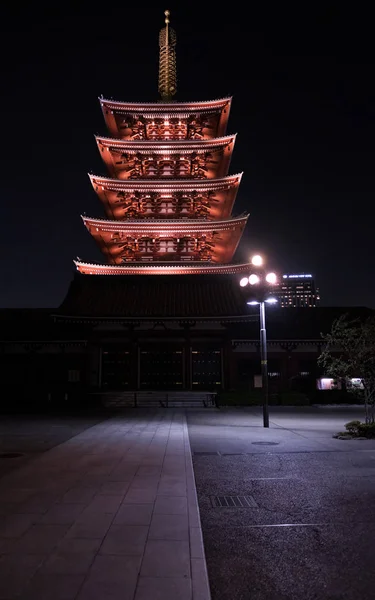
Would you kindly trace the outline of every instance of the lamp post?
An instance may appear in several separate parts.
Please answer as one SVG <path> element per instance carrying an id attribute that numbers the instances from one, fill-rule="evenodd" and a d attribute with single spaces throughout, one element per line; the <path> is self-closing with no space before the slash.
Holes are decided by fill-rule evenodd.
<path id="1" fill-rule="evenodd" d="M 274 272 L 266 273 L 263 271 L 258 274 L 253 272 L 249 277 L 245 277 L 240 280 L 240 287 L 247 287 L 249 284 L 253 289 L 252 298 L 246 303 L 250 305 L 259 305 L 260 315 L 260 341 L 261 363 L 262 390 L 263 394 L 263 427 L 269 428 L 268 387 L 268 373 L 267 350 L 266 322 L 265 307 L 265 303 L 274 304 L 278 301 L 276 298 L 268 296 L 268 285 L 274 285 L 277 281 L 277 276 Z M 262 267 L 263 261 L 262 256 L 256 255 L 250 260 L 255 267 Z"/>

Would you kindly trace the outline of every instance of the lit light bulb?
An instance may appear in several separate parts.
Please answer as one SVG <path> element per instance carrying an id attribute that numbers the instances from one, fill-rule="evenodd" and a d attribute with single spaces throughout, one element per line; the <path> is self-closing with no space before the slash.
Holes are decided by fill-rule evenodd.
<path id="1" fill-rule="evenodd" d="M 254 266 L 261 266 L 263 264 L 263 260 L 262 256 L 258 255 L 256 255 L 252 257 L 251 262 Z"/>
<path id="2" fill-rule="evenodd" d="M 249 278 L 247 277 L 245 277 L 240 280 L 240 285 L 241 287 L 245 287 L 249 282 Z"/>
<path id="3" fill-rule="evenodd" d="M 275 273 L 271 272 L 266 275 L 266 281 L 271 284 L 272 284 L 276 283 L 277 279 L 277 277 Z"/>
<path id="4" fill-rule="evenodd" d="M 254 285 L 258 283 L 259 283 L 259 277 L 255 274 L 251 274 L 249 278 L 249 281 L 250 285 Z"/>

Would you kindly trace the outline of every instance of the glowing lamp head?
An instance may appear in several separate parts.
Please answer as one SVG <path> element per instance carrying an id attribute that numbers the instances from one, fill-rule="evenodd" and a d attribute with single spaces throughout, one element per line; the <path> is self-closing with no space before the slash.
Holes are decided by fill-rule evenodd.
<path id="1" fill-rule="evenodd" d="M 267 302 L 269 304 L 274 304 L 278 302 L 277 298 L 271 297 L 264 301 Z"/>
<path id="2" fill-rule="evenodd" d="M 260 280 L 258 276 L 259 275 L 253 274 L 252 273 L 248 279 L 250 285 L 254 285 L 258 283 L 259 283 Z"/>
<path id="3" fill-rule="evenodd" d="M 270 284 L 275 284 L 277 280 L 277 277 L 275 273 L 268 273 L 266 276 L 266 281 Z"/>
<path id="4" fill-rule="evenodd" d="M 246 303 L 249 305 L 253 305 L 251 306 L 257 305 L 260 303 L 257 301 L 250 301 Z"/>
<path id="5" fill-rule="evenodd" d="M 258 255 L 254 255 L 251 259 L 251 263 L 255 266 L 261 266 L 263 264 L 263 260 L 262 256 Z"/>
<path id="6" fill-rule="evenodd" d="M 241 287 L 245 287 L 249 282 L 249 278 L 247 277 L 245 277 L 240 280 L 240 285 Z"/>

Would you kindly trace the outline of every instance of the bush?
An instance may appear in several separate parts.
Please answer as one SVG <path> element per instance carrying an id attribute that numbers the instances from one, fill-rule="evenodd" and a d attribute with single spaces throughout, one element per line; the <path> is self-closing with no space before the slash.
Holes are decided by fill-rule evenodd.
<path id="1" fill-rule="evenodd" d="M 345 427 L 348 433 L 349 433 L 352 435 L 358 435 L 358 428 L 361 424 L 362 423 L 358 420 L 354 420 L 345 424 Z"/>
<path id="2" fill-rule="evenodd" d="M 367 424 L 365 423 L 361 423 L 358 427 L 358 432 L 359 436 L 364 437 L 371 438 L 375 438 L 375 423 L 371 423 Z"/>
<path id="3" fill-rule="evenodd" d="M 349 421 L 345 426 L 346 430 L 350 435 L 360 437 L 375 438 L 375 423 L 366 424 L 361 422 L 357 420 Z"/>

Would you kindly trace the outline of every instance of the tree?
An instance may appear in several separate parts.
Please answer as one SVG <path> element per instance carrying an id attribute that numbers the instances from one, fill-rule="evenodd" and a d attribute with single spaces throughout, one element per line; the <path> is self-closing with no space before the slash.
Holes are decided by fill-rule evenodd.
<path id="1" fill-rule="evenodd" d="M 359 396 L 363 399 L 365 407 L 366 424 L 375 423 L 375 316 L 371 316 L 364 320 L 357 319 L 349 320 L 348 315 L 342 315 L 332 323 L 331 333 L 321 335 L 325 342 L 325 346 L 318 360 L 318 364 L 323 368 L 326 375 L 346 382 L 348 390 Z M 351 379 L 360 377 L 362 385 L 358 387 L 351 385 Z"/>

